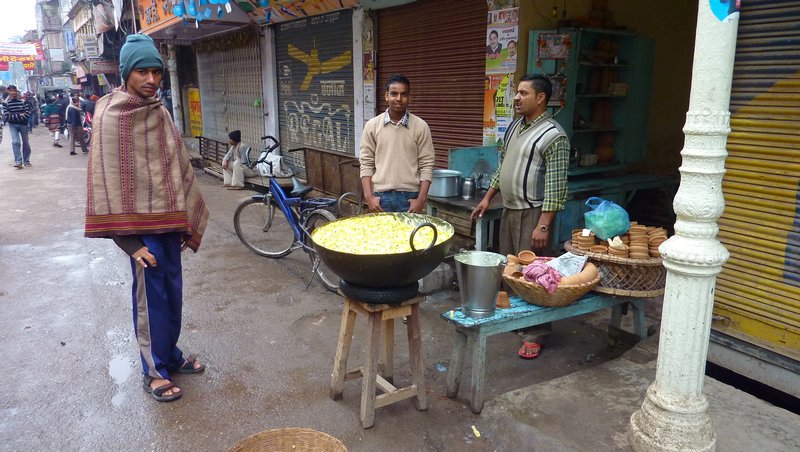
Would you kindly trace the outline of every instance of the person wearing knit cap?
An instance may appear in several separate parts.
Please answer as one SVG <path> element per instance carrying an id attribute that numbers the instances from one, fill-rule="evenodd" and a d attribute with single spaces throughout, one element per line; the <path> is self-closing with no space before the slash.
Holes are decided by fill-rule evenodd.
<path id="1" fill-rule="evenodd" d="M 97 101 L 93 126 L 94 135 L 88 157 L 85 237 L 110 238 L 128 255 L 133 278 L 132 301 L 135 333 L 139 347 L 144 391 L 160 403 L 179 399 L 184 391 L 172 382 L 175 373 L 192 374 L 203 372 L 206 367 L 193 355 L 184 355 L 177 345 L 181 331 L 182 307 L 182 279 L 181 252 L 187 248 L 198 251 L 210 215 L 180 134 L 176 129 L 170 115 L 155 95 L 162 78 L 163 62 L 151 38 L 136 33 L 128 36 L 120 52 L 120 72 L 125 84 Z"/>
<path id="2" fill-rule="evenodd" d="M 245 177 L 251 177 L 258 176 L 257 172 L 250 168 L 251 162 L 249 155 L 251 148 L 241 143 L 241 131 L 235 130 L 228 134 L 230 147 L 223 159 L 222 163 L 223 169 L 223 187 L 227 187 L 230 190 L 242 190 L 244 186 Z"/>

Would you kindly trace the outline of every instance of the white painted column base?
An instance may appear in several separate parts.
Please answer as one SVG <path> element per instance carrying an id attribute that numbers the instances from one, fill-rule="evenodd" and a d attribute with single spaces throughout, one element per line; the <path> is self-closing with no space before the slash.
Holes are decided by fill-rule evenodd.
<path id="1" fill-rule="evenodd" d="M 678 406 L 670 406 L 665 403 L 661 404 L 656 391 L 652 385 L 647 392 L 647 397 L 639 411 L 633 414 L 630 421 L 630 437 L 631 445 L 635 451 L 670 452 L 710 452 L 715 450 L 716 439 L 710 419 L 706 412 L 707 403 L 704 397 L 698 400 L 686 401 Z"/>

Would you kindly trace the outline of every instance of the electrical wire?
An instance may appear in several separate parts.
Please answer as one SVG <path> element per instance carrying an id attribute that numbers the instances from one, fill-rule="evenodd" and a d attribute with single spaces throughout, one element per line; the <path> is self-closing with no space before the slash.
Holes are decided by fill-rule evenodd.
<path id="1" fill-rule="evenodd" d="M 554 27 L 554 25 L 550 19 L 544 14 L 540 11 L 536 4 L 536 0 L 531 0 L 531 3 L 534 9 L 547 23 L 550 27 Z"/>

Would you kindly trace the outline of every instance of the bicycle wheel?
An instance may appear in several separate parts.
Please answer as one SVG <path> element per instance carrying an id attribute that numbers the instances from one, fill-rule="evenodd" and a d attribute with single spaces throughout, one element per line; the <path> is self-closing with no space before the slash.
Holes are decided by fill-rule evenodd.
<path id="1" fill-rule="evenodd" d="M 291 252 L 295 239 L 294 233 L 287 219 L 279 207 L 275 205 L 273 201 L 267 201 L 260 199 L 248 199 L 241 203 L 237 208 L 234 215 L 234 225 L 236 233 L 241 242 L 249 249 L 259 255 L 271 258 L 279 258 L 285 256 Z"/>
<path id="2" fill-rule="evenodd" d="M 313 246 L 309 238 L 306 238 L 310 247 L 308 253 L 312 264 L 312 268 L 316 267 L 316 273 L 326 288 L 333 291 L 338 290 L 340 277 L 330 270 L 320 259 L 317 253 L 313 250 Z M 324 209 L 314 209 L 308 216 L 304 223 L 304 227 L 309 235 L 317 228 L 331 221 L 334 221 L 336 218 L 332 213 Z"/>

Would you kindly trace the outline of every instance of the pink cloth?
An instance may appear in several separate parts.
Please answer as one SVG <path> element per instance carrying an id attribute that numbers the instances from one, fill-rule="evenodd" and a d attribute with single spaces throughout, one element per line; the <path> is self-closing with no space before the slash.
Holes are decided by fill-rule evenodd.
<path id="1" fill-rule="evenodd" d="M 536 282 L 545 288 L 546 291 L 551 294 L 556 290 L 562 276 L 557 270 L 547 265 L 545 260 L 539 259 L 528 265 L 523 270 L 523 276 L 527 281 Z"/>

